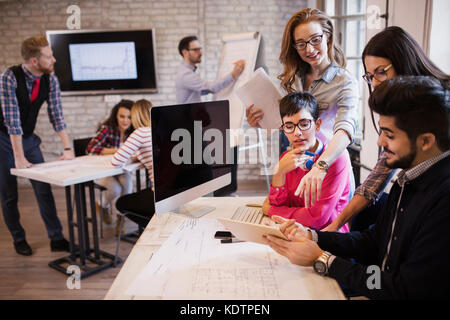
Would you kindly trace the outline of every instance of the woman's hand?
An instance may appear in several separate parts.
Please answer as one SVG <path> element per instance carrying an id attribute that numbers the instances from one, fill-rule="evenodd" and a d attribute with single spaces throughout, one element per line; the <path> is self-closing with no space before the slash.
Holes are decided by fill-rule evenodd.
<path id="1" fill-rule="evenodd" d="M 293 170 L 297 167 L 298 160 L 303 156 L 304 149 L 300 148 L 296 148 L 286 153 L 280 160 L 275 169 L 275 174 L 280 174 L 284 175 Z"/>
<path id="2" fill-rule="evenodd" d="M 314 205 L 320 199 L 321 193 L 321 189 L 322 183 L 325 177 L 327 172 L 314 166 L 301 180 L 297 189 L 294 195 L 305 198 L 304 199 L 306 209 Z"/>
<path id="3" fill-rule="evenodd" d="M 254 106 L 254 104 L 252 104 L 246 108 L 246 114 L 247 122 L 248 122 L 250 126 L 257 128 L 261 128 L 259 122 L 264 116 L 264 112 L 259 108 L 253 108 Z"/>
<path id="4" fill-rule="evenodd" d="M 264 202 L 262 207 L 262 211 L 264 215 L 268 215 L 268 213 L 271 207 L 271 205 L 268 197 L 267 196 Z"/>

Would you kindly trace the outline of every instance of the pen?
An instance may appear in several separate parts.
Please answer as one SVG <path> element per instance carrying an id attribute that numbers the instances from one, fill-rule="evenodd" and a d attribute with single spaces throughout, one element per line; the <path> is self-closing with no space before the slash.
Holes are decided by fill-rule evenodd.
<path id="1" fill-rule="evenodd" d="M 262 208 L 262 205 L 260 204 L 256 204 L 250 203 L 245 205 L 248 207 L 251 207 Z"/>
<path id="2" fill-rule="evenodd" d="M 228 238 L 230 239 L 222 239 L 221 242 L 222 244 L 231 243 L 235 243 L 244 242 L 244 241 L 233 238 Z"/>

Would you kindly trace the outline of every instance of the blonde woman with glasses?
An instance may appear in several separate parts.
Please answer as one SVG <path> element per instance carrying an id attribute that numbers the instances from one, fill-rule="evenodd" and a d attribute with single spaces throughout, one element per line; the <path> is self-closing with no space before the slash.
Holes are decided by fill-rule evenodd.
<path id="1" fill-rule="evenodd" d="M 359 96 L 357 81 L 345 68 L 346 60 L 342 50 L 335 42 L 334 28 L 330 18 L 320 10 L 307 8 L 294 14 L 288 22 L 284 31 L 280 56 L 280 61 L 284 68 L 282 73 L 278 77 L 281 81 L 281 87 L 288 93 L 299 91 L 309 91 L 316 99 L 319 105 L 319 111 L 322 125 L 317 137 L 329 146 L 317 160 L 314 166 L 302 179 L 297 190 L 296 195 L 305 199 L 305 208 L 312 206 L 320 199 L 322 184 L 331 165 L 345 152 L 347 147 L 354 139 L 356 124 L 356 112 Z M 247 120 L 252 127 L 259 127 L 258 122 L 264 117 L 262 110 L 251 104 L 246 110 Z M 350 171 L 352 184 L 354 184 L 353 175 Z"/>

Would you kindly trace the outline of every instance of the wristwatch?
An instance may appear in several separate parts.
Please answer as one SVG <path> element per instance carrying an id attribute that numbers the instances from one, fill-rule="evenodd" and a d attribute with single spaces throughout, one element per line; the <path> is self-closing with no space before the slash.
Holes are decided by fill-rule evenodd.
<path id="1" fill-rule="evenodd" d="M 315 272 L 322 276 L 324 276 L 328 274 L 328 261 L 331 256 L 332 255 L 328 252 L 324 252 L 318 259 L 314 261 L 313 266 Z"/>
<path id="2" fill-rule="evenodd" d="M 328 172 L 329 168 L 329 164 L 325 161 L 321 160 L 317 162 L 313 165 L 320 169 L 326 171 L 324 172 Z"/>

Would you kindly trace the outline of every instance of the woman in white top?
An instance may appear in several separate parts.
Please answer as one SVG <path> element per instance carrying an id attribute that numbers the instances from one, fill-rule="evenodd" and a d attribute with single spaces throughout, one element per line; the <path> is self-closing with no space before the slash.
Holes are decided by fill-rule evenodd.
<path id="1" fill-rule="evenodd" d="M 145 166 L 153 184 L 153 170 L 152 147 L 152 143 L 150 121 L 150 111 L 152 104 L 148 100 L 143 99 L 137 101 L 133 106 L 131 110 L 131 119 L 133 127 L 136 129 L 114 155 L 112 161 L 113 166 L 123 166 L 131 159 L 135 157 Z M 135 222 L 141 227 L 145 227 L 154 212 L 154 208 L 153 191 L 149 185 L 147 188 L 138 192 L 122 196 L 116 201 L 116 208 L 121 212 L 134 212 L 147 218 L 141 218 L 134 216 L 128 216 L 131 220 Z M 116 226 L 116 234 L 119 234 L 119 228 Z"/>

